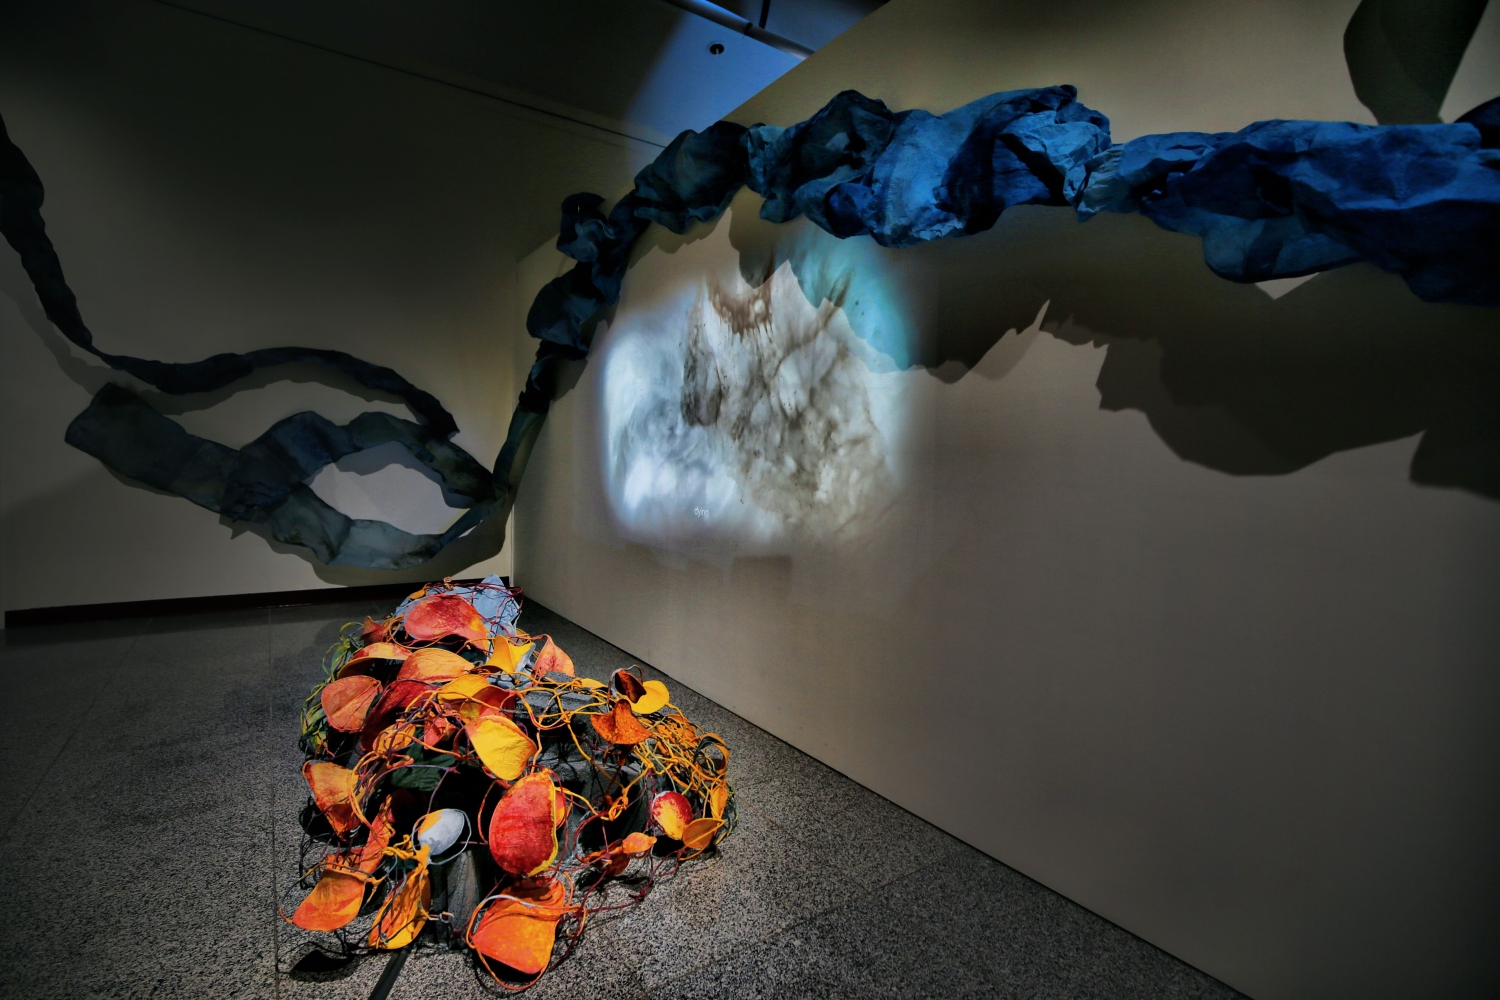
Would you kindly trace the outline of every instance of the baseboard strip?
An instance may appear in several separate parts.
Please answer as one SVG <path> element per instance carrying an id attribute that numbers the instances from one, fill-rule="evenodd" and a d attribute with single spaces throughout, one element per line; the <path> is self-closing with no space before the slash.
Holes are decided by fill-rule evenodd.
<path id="1" fill-rule="evenodd" d="M 4 615 L 5 629 L 137 618 L 172 616 L 197 613 L 313 606 L 357 601 L 398 600 L 421 586 L 417 581 L 352 587 L 337 587 L 244 594 L 218 595 L 7 610 Z M 477 583 L 477 578 L 453 582 Z M 509 586 L 509 577 L 502 578 Z"/>

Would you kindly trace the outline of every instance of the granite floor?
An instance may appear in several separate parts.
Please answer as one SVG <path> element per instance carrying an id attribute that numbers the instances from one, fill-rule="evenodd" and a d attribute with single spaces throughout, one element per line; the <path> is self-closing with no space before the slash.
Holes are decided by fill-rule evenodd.
<path id="1" fill-rule="evenodd" d="M 0 892 L 10 915 L 0 923 L 0 996 L 22 998 L 366 998 L 381 975 L 384 955 L 313 976 L 307 969 L 308 940 L 276 916 L 276 900 L 296 875 L 297 814 L 305 799 L 296 740 L 299 706 L 318 673 L 320 656 L 342 623 L 389 607 L 353 604 L 4 631 L 0 661 L 0 701 L 7 754 L 0 768 Z M 1235 991 L 938 830 L 666 677 L 688 717 L 722 734 L 733 751 L 731 777 L 739 793 L 741 824 L 717 856 L 691 864 L 626 915 L 592 923 L 579 950 L 529 994 L 536 998 L 1069 998 L 1230 998 Z M 390 997 L 460 998 L 487 994 L 464 956 L 426 950 L 408 960 Z M 554 635 L 583 673 L 602 679 L 631 657 L 539 606 L 529 605 L 521 626 Z"/>

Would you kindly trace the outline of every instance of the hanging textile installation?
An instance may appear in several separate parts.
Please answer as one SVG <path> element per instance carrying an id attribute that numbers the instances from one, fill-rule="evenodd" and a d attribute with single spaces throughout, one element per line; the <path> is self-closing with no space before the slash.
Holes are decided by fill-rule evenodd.
<path id="1" fill-rule="evenodd" d="M 437 400 L 392 371 L 336 351 L 284 348 L 175 364 L 104 353 L 95 347 L 41 220 L 41 180 L 0 126 L 0 230 L 19 253 L 49 318 L 70 341 L 112 366 L 170 394 L 211 391 L 257 369 L 292 362 L 323 364 L 406 401 L 417 422 L 369 413 L 342 427 L 312 413 L 294 414 L 239 451 L 192 435 L 121 386 L 106 386 L 68 428 L 66 440 L 120 473 L 235 519 L 264 524 L 279 541 L 308 547 L 324 563 L 400 570 L 421 564 L 513 501 L 522 458 L 554 398 L 560 364 L 588 356 L 590 323 L 617 301 L 633 245 L 653 222 L 677 233 L 719 216 L 742 185 L 764 197 L 761 217 L 778 224 L 802 216 L 840 239 L 865 235 L 888 248 L 983 232 L 1011 205 L 1071 207 L 1082 221 L 1102 212 L 1139 212 L 1163 228 L 1201 238 L 1206 265 L 1225 279 L 1242 282 L 1301 276 L 1364 260 L 1399 276 L 1424 301 L 1500 306 L 1500 97 L 1446 125 L 1385 125 L 1300 121 L 1262 121 L 1234 133 L 1171 133 L 1112 144 L 1107 117 L 1079 103 L 1071 85 L 993 94 L 939 116 L 920 110 L 893 112 L 883 103 L 846 90 L 807 121 L 786 128 L 719 123 L 701 132 L 685 131 L 636 176 L 634 187 L 605 214 L 600 195 L 577 194 L 564 201 L 558 249 L 578 263 L 541 290 L 528 313 L 527 330 L 541 342 L 498 458 L 489 470 L 451 442 L 457 424 Z M 318 470 L 346 454 L 395 440 L 469 505 L 443 534 L 414 535 L 380 521 L 349 518 L 326 504 L 306 484 Z"/>
<path id="2" fill-rule="evenodd" d="M 311 800 L 303 813 L 302 877 L 284 893 L 283 917 L 304 930 L 318 932 L 343 955 L 402 949 L 416 941 L 471 950 L 479 967 L 508 989 L 525 988 L 569 955 L 593 913 L 637 905 L 680 865 L 716 847 L 735 827 L 735 798 L 727 779 L 730 751 L 717 735 L 700 730 L 673 705 L 667 685 L 622 669 L 607 684 L 576 675 L 571 659 L 550 637 L 518 631 L 519 594 L 492 577 L 474 586 L 430 585 L 411 595 L 389 618 L 348 625 L 325 661 L 326 674 L 305 703 L 301 739 Z"/>

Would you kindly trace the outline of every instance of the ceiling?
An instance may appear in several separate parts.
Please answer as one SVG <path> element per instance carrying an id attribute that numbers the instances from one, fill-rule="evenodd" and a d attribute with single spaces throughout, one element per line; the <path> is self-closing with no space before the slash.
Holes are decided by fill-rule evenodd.
<path id="1" fill-rule="evenodd" d="M 356 0 L 158 0 L 166 3 L 490 94 L 533 108 L 661 144 L 685 128 L 701 128 L 718 120 L 796 64 L 797 58 L 658 0 Z M 875 0 L 726 0 L 720 6 L 759 24 L 764 12 L 766 28 L 815 50 L 885 2 Z"/>

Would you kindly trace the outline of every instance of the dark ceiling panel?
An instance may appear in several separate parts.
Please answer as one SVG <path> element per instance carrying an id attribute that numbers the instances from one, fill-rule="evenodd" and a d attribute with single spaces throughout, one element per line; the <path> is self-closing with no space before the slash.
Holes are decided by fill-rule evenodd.
<path id="1" fill-rule="evenodd" d="M 887 0 L 768 0 L 722 0 L 719 5 L 759 25 L 762 12 L 768 14 L 763 27 L 814 49 L 819 48 L 884 4 Z"/>
<path id="2" fill-rule="evenodd" d="M 700 128 L 720 118 L 796 64 L 794 58 L 656 0 L 344 0 L 160 0 L 346 53 L 459 82 L 473 82 L 516 95 L 531 95 L 547 108 L 558 106 L 660 141 L 687 127 Z M 816 48 L 878 5 L 873 0 L 773 0 L 769 12 L 771 29 Z M 758 21 L 764 0 L 728 0 L 724 6 Z"/>

